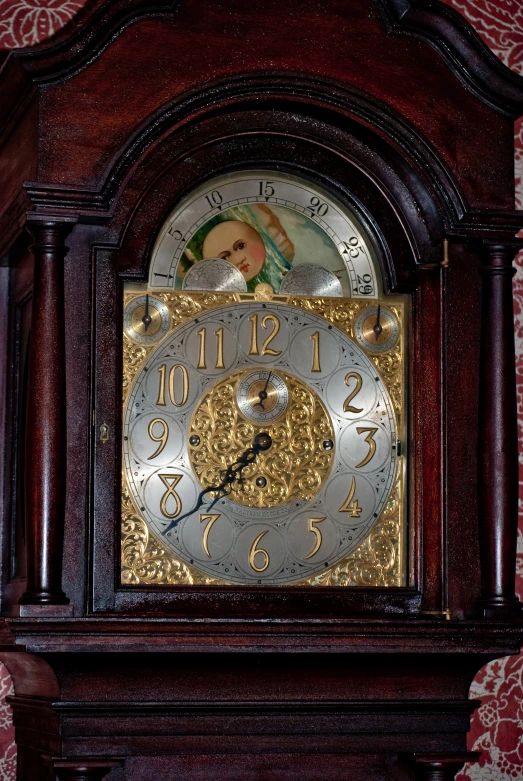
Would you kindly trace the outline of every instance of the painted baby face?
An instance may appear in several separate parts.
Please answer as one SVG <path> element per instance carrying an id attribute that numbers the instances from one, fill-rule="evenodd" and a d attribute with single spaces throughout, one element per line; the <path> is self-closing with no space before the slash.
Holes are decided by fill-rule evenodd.
<path id="1" fill-rule="evenodd" d="M 247 281 L 253 279 L 260 271 L 264 264 L 266 252 L 262 239 L 255 229 L 242 221 L 230 220 L 218 224 L 209 232 L 204 241 L 203 248 L 203 258 L 224 258 L 237 267 Z"/>

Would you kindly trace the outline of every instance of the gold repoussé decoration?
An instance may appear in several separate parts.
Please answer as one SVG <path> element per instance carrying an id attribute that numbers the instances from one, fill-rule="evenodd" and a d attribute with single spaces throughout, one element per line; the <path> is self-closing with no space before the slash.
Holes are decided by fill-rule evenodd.
<path id="1" fill-rule="evenodd" d="M 188 436 L 197 435 L 199 443 L 196 447 L 189 444 L 189 457 L 193 469 L 203 488 L 220 483 L 223 470 L 237 459 L 252 443 L 256 434 L 266 430 L 274 443 L 268 452 L 259 454 L 256 462 L 243 471 L 241 485 L 236 485 L 229 498 L 239 504 L 258 507 L 278 507 L 298 498 L 308 501 L 321 489 L 330 471 L 335 451 L 326 452 L 322 445 L 323 440 L 335 438 L 328 413 L 316 393 L 297 378 L 279 370 L 278 375 L 284 379 L 289 390 L 289 404 L 284 414 L 270 424 L 254 424 L 243 417 L 235 404 L 238 382 L 252 370 L 240 370 L 227 377 L 204 393 L 193 414 Z M 266 480 L 264 490 L 257 489 L 255 480 L 260 477 Z"/>

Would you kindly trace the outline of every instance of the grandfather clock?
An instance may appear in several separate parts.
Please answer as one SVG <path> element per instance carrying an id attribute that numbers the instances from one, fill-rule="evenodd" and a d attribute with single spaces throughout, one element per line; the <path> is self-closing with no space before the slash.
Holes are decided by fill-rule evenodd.
<path id="1" fill-rule="evenodd" d="M 466 696 L 474 674 L 491 658 L 518 652 L 523 636 L 521 605 L 514 592 L 517 522 L 517 436 L 511 279 L 523 221 L 513 202 L 513 122 L 523 111 L 523 81 L 497 62 L 461 17 L 436 0 L 352 0 L 272 2 L 93 0 L 50 44 L 5 55 L 1 72 L 1 129 L 2 351 L 7 380 L 3 401 L 2 658 L 13 676 L 19 781 L 73 779 L 222 781 L 449 779 L 477 755 L 465 750 L 470 715 L 478 704 Z"/>

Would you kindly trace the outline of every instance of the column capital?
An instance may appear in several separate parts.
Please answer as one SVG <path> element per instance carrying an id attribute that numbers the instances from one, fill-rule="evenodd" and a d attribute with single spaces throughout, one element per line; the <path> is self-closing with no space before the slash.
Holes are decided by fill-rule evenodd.
<path id="1" fill-rule="evenodd" d="M 34 255 L 40 254 L 50 251 L 57 253 L 67 254 L 68 249 L 64 243 L 66 238 L 78 222 L 78 217 L 48 215 L 35 212 L 28 212 L 27 215 L 26 227 L 33 240 L 30 248 Z"/>

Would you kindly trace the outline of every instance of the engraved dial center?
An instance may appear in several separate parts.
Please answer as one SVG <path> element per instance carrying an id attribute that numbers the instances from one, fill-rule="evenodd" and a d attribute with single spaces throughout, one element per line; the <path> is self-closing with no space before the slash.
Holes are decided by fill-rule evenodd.
<path id="1" fill-rule="evenodd" d="M 392 332 L 392 324 L 389 320 L 383 319 L 379 328 L 376 328 L 376 315 L 371 315 L 364 320 L 362 324 L 362 335 L 368 342 L 373 343 L 373 342 L 380 345 L 390 340 Z"/>
<path id="2" fill-rule="evenodd" d="M 216 484 L 224 470 L 238 458 L 260 433 L 267 432 L 272 440 L 271 448 L 257 455 L 256 461 L 243 470 L 241 483 L 236 483 L 228 497 L 237 504 L 252 507 L 279 507 L 293 500 L 310 501 L 322 488 L 331 471 L 335 456 L 335 449 L 326 452 L 322 442 L 327 439 L 334 441 L 334 427 L 323 403 L 314 391 L 298 378 L 285 372 L 272 373 L 267 385 L 268 370 L 258 370 L 240 370 L 218 381 L 205 392 L 195 410 L 190 424 L 188 456 L 194 472 L 203 488 Z M 272 408 L 264 413 L 254 406 L 266 384 L 268 393 L 264 404 L 271 402 Z M 197 446 L 191 444 L 198 437 Z"/>

